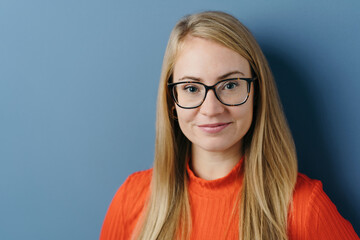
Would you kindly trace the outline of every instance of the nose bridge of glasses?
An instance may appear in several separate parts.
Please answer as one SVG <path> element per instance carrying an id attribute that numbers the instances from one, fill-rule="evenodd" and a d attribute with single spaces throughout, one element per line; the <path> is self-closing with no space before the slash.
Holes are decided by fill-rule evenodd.
<path id="1" fill-rule="evenodd" d="M 206 94 L 204 95 L 208 95 L 207 94 L 210 90 L 214 90 L 213 91 L 216 95 L 216 88 L 217 84 L 215 84 L 211 86 L 205 85 L 206 84 L 202 85 L 206 88 Z"/>
<path id="2" fill-rule="evenodd" d="M 203 100 L 203 104 L 202 102 L 203 105 L 206 100 L 207 99 L 209 98 L 208 95 L 210 91 L 211 90 L 212 90 L 213 98 L 215 98 L 216 101 L 220 103 L 221 103 L 221 102 L 217 93 L 216 94 L 216 90 L 217 84 L 211 85 L 213 86 L 208 86 L 204 84 L 203 86 L 205 87 L 206 91 L 205 90 L 205 95 Z"/>

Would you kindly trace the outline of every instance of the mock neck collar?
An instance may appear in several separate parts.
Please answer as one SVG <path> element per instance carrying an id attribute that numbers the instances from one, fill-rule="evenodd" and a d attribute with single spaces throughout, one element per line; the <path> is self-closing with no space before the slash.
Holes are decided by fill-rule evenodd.
<path id="1" fill-rule="evenodd" d="M 207 180 L 197 177 L 191 169 L 188 160 L 187 166 L 187 170 L 189 183 L 188 187 L 190 192 L 194 193 L 198 195 L 209 197 L 214 196 L 220 196 L 224 197 L 229 194 L 231 194 L 235 191 L 239 190 L 242 183 L 243 173 L 242 168 L 244 159 L 244 155 L 227 175 L 223 177 L 217 179 L 211 180 Z"/>

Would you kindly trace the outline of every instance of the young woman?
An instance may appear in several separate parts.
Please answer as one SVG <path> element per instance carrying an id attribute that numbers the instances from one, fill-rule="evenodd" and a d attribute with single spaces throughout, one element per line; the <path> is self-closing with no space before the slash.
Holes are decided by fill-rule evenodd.
<path id="1" fill-rule="evenodd" d="M 131 239 L 154 240 L 159 239 L 302 239 L 358 239 L 350 223 L 340 216 L 336 208 L 323 191 L 320 181 L 310 179 L 304 175 L 297 172 L 297 160 L 293 140 L 283 113 L 274 81 L 266 59 L 252 35 L 237 19 L 223 12 L 204 12 L 188 16 L 178 22 L 171 34 L 164 58 L 158 98 L 155 159 L 153 169 L 132 174 L 120 188 L 113 199 L 105 218 L 100 240 Z"/>

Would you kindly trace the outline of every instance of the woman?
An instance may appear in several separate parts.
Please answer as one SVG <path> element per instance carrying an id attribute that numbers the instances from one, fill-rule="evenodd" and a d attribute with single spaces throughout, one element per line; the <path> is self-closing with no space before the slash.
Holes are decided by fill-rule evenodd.
<path id="1" fill-rule="evenodd" d="M 265 57 L 250 32 L 234 17 L 222 12 L 204 12 L 188 16 L 178 22 L 171 34 L 164 58 L 158 98 L 155 159 L 153 169 L 132 174 L 120 188 L 116 194 L 108 210 L 101 233 L 100 239 L 142 239 L 146 240 L 159 239 L 358 239 L 350 223 L 342 218 L 324 192 L 320 181 L 312 180 L 302 174 L 297 174 L 297 162 L 294 143 L 283 113 L 275 84 Z"/>

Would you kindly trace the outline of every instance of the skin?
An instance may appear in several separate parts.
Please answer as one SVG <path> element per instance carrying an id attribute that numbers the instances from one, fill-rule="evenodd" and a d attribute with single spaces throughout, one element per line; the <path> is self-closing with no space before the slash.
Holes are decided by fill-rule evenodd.
<path id="1" fill-rule="evenodd" d="M 252 121 L 253 113 L 253 86 L 251 86 L 250 96 L 245 104 L 238 106 L 226 106 L 219 102 L 213 91 L 209 91 L 205 100 L 200 107 L 193 109 L 182 109 L 176 105 L 176 110 L 179 124 L 181 129 L 184 134 L 192 143 L 192 155 L 191 168 L 198 177 L 208 180 L 212 180 L 226 176 L 242 157 L 242 139 L 249 129 Z M 174 69 L 174 82 L 185 81 L 199 81 L 204 83 L 209 86 L 214 84 L 221 80 L 230 78 L 243 77 L 251 77 L 251 70 L 248 61 L 236 52 L 219 44 L 212 41 L 196 37 L 187 36 L 184 41 L 184 45 L 175 62 Z M 220 131 L 215 133 L 210 133 L 202 127 L 205 124 L 217 124 L 220 123 L 225 123 L 226 127 Z M 227 74 L 233 72 L 239 72 L 230 74 L 224 77 Z"/>

